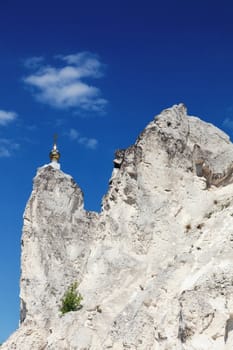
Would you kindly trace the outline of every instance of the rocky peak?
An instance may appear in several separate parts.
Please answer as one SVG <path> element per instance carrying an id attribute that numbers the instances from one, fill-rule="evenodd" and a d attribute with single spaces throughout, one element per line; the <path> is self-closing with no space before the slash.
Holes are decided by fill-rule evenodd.
<path id="1" fill-rule="evenodd" d="M 189 350 L 224 350 L 233 348 L 232 322 L 233 308 L 233 272 L 232 268 L 233 228 L 233 194 L 232 175 L 233 147 L 227 135 L 212 125 L 204 122 L 196 117 L 188 116 L 184 105 L 180 104 L 165 110 L 151 121 L 132 146 L 115 154 L 114 167 L 108 191 L 103 200 L 102 210 L 100 214 L 84 211 L 82 192 L 70 176 L 50 166 L 40 168 L 34 180 L 33 190 L 25 211 L 22 241 L 21 282 L 20 290 L 21 304 L 21 326 L 4 345 L 1 349 L 38 350 L 130 349 Z M 59 310 L 60 299 L 73 281 L 79 281 L 79 290 L 83 297 L 83 309 L 68 313 L 61 317 Z"/>

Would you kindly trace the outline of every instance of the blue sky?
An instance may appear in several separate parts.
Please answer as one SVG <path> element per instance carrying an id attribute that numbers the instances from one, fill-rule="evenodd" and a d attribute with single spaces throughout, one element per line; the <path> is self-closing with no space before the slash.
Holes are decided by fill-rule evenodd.
<path id="1" fill-rule="evenodd" d="M 233 128 L 233 1 L 196 0 L 130 1 L 116 1 L 42 0 L 38 1 L 12 0 L 0 4 L 0 162 L 1 166 L 0 181 L 1 243 L 0 266 L 0 342 L 6 339 L 17 327 L 19 314 L 20 243 L 23 211 L 32 189 L 32 180 L 38 167 L 48 163 L 48 154 L 52 146 L 54 132 L 59 135 L 58 144 L 61 155 L 61 166 L 63 171 L 72 175 L 84 192 L 86 209 L 100 210 L 101 199 L 107 189 L 115 150 L 130 146 L 149 121 L 163 109 L 177 103 L 184 102 L 190 114 L 198 116 L 222 128 L 231 135 Z"/>

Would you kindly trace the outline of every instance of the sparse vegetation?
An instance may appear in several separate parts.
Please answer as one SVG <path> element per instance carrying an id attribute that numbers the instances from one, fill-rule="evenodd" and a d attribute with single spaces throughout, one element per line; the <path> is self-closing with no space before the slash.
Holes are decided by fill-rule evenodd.
<path id="1" fill-rule="evenodd" d="M 185 228 L 187 233 L 189 231 L 191 230 L 191 224 L 189 223 L 190 224 L 186 224 Z"/>
<path id="2" fill-rule="evenodd" d="M 208 213 L 204 216 L 204 217 L 208 219 L 210 219 L 213 213 L 214 212 L 210 212 Z"/>
<path id="3" fill-rule="evenodd" d="M 221 205 L 221 210 L 222 210 L 229 207 L 231 203 L 230 202 L 230 201 L 227 202 Z"/>
<path id="4" fill-rule="evenodd" d="M 62 302 L 60 309 L 61 313 L 64 314 L 71 311 L 76 311 L 82 308 L 81 302 L 83 299 L 82 295 L 77 291 L 78 284 L 79 283 L 75 282 L 69 286 L 62 299 L 61 300 L 61 304 Z"/>
<path id="5" fill-rule="evenodd" d="M 102 313 L 102 309 L 101 309 L 100 305 L 97 305 L 96 310 L 98 313 Z"/>
<path id="6" fill-rule="evenodd" d="M 201 223 L 197 225 L 197 229 L 201 230 L 204 226 L 204 223 Z"/>

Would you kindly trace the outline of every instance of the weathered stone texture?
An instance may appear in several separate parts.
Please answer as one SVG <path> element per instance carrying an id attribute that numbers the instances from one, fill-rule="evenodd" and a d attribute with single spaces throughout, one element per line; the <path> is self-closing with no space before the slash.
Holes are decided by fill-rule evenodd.
<path id="1" fill-rule="evenodd" d="M 34 187 L 25 211 L 22 241 L 21 308 L 21 326 L 0 349 L 35 350 L 108 350 L 134 349 L 141 350 L 224 350 L 233 348 L 233 165 L 233 147 L 227 135 L 215 127 L 196 118 L 188 116 L 184 105 L 180 104 L 164 111 L 151 122 L 140 135 L 133 146 L 116 152 L 113 171 L 108 192 L 103 199 L 101 214 L 84 211 L 82 191 L 67 174 L 50 166 L 40 168 L 34 180 Z M 69 285 L 76 280 L 80 282 L 79 289 L 84 298 L 82 310 L 60 316 L 59 311 L 60 300 Z"/>

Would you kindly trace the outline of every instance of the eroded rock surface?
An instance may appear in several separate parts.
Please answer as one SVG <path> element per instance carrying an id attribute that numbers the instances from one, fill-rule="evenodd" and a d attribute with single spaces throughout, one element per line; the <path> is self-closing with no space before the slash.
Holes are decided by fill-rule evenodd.
<path id="1" fill-rule="evenodd" d="M 140 350 L 224 350 L 233 348 L 233 170 L 233 147 L 227 135 L 212 125 L 187 115 L 185 106 L 180 104 L 164 111 L 149 124 L 130 148 L 116 152 L 113 171 L 108 192 L 103 199 L 101 214 L 84 211 L 82 191 L 67 174 L 50 166 L 40 168 L 34 180 L 34 187 L 25 211 L 22 241 L 21 308 L 21 326 L 0 349 L 37 350 L 107 350 L 135 349 Z M 75 281 L 80 281 L 79 290 L 84 297 L 82 310 L 68 313 L 61 317 L 59 312 L 60 300 L 69 285 Z"/>

